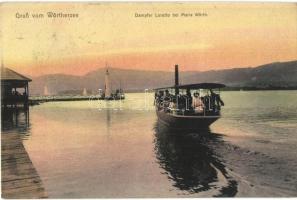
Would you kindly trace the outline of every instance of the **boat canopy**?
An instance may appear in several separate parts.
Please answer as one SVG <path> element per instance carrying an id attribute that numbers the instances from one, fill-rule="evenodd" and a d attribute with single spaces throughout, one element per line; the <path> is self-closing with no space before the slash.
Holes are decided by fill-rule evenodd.
<path id="1" fill-rule="evenodd" d="M 182 85 L 167 87 L 153 89 L 156 90 L 172 89 L 176 88 L 181 89 L 211 89 L 222 88 L 226 87 L 226 85 L 218 83 L 195 83 L 197 84 L 192 84 Z"/>

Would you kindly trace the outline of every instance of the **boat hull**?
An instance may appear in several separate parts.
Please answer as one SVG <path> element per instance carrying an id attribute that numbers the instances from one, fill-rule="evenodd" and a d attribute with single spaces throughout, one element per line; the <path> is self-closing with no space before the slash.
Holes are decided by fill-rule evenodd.
<path id="1" fill-rule="evenodd" d="M 121 98 L 117 97 L 110 97 L 108 98 L 100 97 L 97 99 L 102 100 L 106 100 L 110 101 L 115 100 L 123 100 L 126 98 L 124 97 Z"/>
<path id="2" fill-rule="evenodd" d="M 193 116 L 177 115 L 169 113 L 167 113 L 162 110 L 159 110 L 161 111 L 156 110 L 157 115 L 160 122 L 171 128 L 178 129 L 195 130 L 208 129 L 210 125 L 220 118 L 220 116 L 219 115 L 211 116 Z"/>

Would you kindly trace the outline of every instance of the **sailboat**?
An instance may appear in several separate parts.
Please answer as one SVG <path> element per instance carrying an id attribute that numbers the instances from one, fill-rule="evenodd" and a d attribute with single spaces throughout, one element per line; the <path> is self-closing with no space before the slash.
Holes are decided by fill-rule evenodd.
<path id="1" fill-rule="evenodd" d="M 83 96 L 87 96 L 87 91 L 85 87 L 83 91 Z"/>
<path id="2" fill-rule="evenodd" d="M 42 95 L 46 96 L 49 96 L 49 92 L 47 86 L 44 86 L 44 94 Z"/>

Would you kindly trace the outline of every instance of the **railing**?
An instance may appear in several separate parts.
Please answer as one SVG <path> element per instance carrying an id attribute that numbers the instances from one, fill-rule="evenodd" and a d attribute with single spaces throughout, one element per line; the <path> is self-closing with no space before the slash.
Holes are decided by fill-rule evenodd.
<path id="1" fill-rule="evenodd" d="M 157 105 L 159 110 L 163 110 L 166 112 L 174 114 L 183 115 L 187 115 L 187 114 L 203 116 L 216 115 L 220 115 L 220 106 L 218 105 L 216 105 L 217 100 L 215 96 L 214 99 L 211 99 L 211 97 L 205 97 L 208 98 L 206 102 L 205 100 L 203 103 L 203 108 L 202 112 L 198 112 L 190 105 L 189 104 L 189 100 L 190 99 L 186 98 L 183 104 L 185 106 L 182 108 L 179 107 L 181 106 L 176 98 L 176 103 L 173 102 L 175 101 L 160 100 L 162 101 L 158 100 L 156 102 L 156 107 Z M 175 103 L 173 107 L 171 103 Z"/>
<path id="2" fill-rule="evenodd" d="M 21 102 L 26 101 L 28 100 L 28 96 L 26 95 L 12 95 L 10 96 L 5 96 L 0 98 L 4 101 L 11 102 Z"/>
<path id="3" fill-rule="evenodd" d="M 11 96 L 6 96 L 2 97 L 4 96 L 1 97 L 2 105 L 6 106 L 7 105 L 25 104 L 29 103 L 28 102 L 28 96 L 26 95 L 9 95 Z"/>

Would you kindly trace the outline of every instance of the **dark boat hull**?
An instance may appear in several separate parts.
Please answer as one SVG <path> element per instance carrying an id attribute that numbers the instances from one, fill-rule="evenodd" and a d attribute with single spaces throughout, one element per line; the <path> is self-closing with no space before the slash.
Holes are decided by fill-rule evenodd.
<path id="1" fill-rule="evenodd" d="M 210 125 L 220 118 L 220 116 L 219 115 L 211 116 L 193 116 L 177 115 L 169 113 L 167 113 L 162 110 L 158 111 L 159 110 L 156 111 L 159 121 L 162 123 L 171 128 L 177 129 L 181 129 L 194 130 L 208 129 Z"/>
<path id="2" fill-rule="evenodd" d="M 123 100 L 126 98 L 124 97 L 121 98 L 117 97 L 110 97 L 108 98 L 100 97 L 97 99 L 102 100 L 106 100 L 110 101 L 115 100 Z"/>

